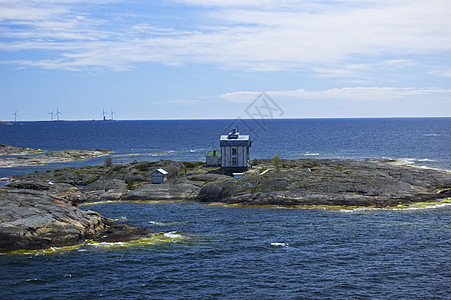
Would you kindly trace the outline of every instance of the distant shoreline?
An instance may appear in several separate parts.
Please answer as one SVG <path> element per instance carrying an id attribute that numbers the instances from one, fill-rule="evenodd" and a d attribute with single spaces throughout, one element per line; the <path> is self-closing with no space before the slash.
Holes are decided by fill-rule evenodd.
<path id="1" fill-rule="evenodd" d="M 0 121 L 0 125 L 14 125 L 22 123 L 44 122 L 49 123 L 74 122 L 103 122 L 107 123 L 116 122 L 120 122 L 161 121 L 214 121 L 218 120 L 227 121 L 232 121 L 236 119 L 232 118 L 226 118 L 222 119 L 214 118 L 213 119 L 207 118 L 172 118 L 168 119 L 117 119 L 113 120 L 91 119 L 74 119 L 54 121 L 48 120 L 37 120 L 9 121 Z M 315 117 L 309 118 L 305 117 L 299 118 L 279 118 L 265 119 L 265 122 L 271 121 L 284 120 L 368 120 L 399 119 L 451 119 L 451 116 L 433 116 L 419 117 L 415 116 L 413 117 L 408 116 L 406 117 Z M 255 120 L 253 119 L 242 118 L 241 120 L 248 121 Z"/>
<path id="2" fill-rule="evenodd" d="M 0 168 L 4 168 L 28 166 L 39 166 L 51 163 L 57 163 L 84 160 L 107 155 L 113 151 L 101 149 L 79 150 L 69 150 L 45 152 L 39 149 L 25 148 L 0 144 Z M 9 156 L 7 157 L 1 157 L 3 156 Z"/>

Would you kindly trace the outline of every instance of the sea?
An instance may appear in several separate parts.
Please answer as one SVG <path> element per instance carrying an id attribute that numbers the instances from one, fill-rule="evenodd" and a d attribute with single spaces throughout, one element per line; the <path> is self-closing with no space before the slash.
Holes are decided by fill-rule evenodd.
<path id="1" fill-rule="evenodd" d="M 183 238 L 174 242 L 122 248 L 105 248 L 86 245 L 74 250 L 45 254 L 0 255 L 0 299 L 305 299 L 451 299 L 451 206 L 443 205 L 419 209 L 345 209 L 341 210 L 231 207 L 192 202 L 154 203 L 137 203 L 115 202 L 80 208 L 97 211 L 106 217 Z M 206 151 L 219 150 L 219 136 L 236 128 L 241 134 L 249 134 L 252 141 L 251 158 L 270 158 L 276 154 L 285 159 L 308 158 L 312 159 L 329 158 L 361 159 L 366 158 L 395 158 L 401 163 L 418 167 L 451 170 L 451 118 L 313 119 L 238 119 L 232 120 L 89 121 L 19 122 L 13 125 L 0 125 L 0 143 L 49 151 L 71 149 L 109 149 L 114 163 L 166 160 L 204 161 Z M 105 156 L 85 161 L 50 164 L 45 166 L 0 168 L 0 178 L 37 171 L 104 163 Z"/>

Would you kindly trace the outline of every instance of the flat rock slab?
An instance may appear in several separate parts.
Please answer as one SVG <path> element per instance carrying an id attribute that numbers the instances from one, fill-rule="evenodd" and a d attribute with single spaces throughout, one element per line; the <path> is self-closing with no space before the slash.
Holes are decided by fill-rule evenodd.
<path id="1" fill-rule="evenodd" d="M 197 196 L 197 192 L 198 188 L 196 185 L 187 183 L 178 183 L 174 184 L 147 184 L 136 189 L 124 198 L 124 200 L 188 200 L 193 199 Z"/>
<path id="2" fill-rule="evenodd" d="M 32 155 L 27 155 L 16 157 L 12 157 L 0 158 L 0 167 L 6 167 L 29 166 L 35 166 L 42 165 L 48 163 L 55 163 L 84 160 L 97 157 L 106 155 L 112 152 L 111 151 L 102 149 L 92 149 L 88 150 L 74 150 L 52 151 L 47 153 Z"/>
<path id="3" fill-rule="evenodd" d="M 37 149 L 28 148 L 12 146 L 8 145 L 0 144 L 0 155 L 21 155 L 32 154 L 42 152 L 41 150 Z"/>

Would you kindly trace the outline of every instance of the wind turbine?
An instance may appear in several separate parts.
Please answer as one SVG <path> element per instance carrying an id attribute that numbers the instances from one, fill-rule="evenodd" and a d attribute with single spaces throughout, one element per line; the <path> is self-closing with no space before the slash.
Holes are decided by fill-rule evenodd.
<path id="1" fill-rule="evenodd" d="M 103 119 L 105 122 L 106 118 L 106 113 L 104 109 L 103 110 L 101 115 L 103 116 Z"/>
<path id="2" fill-rule="evenodd" d="M 17 122 L 17 115 L 18 117 L 17 112 L 16 110 L 14 114 L 13 113 L 14 117 L 14 122 Z"/>
<path id="3" fill-rule="evenodd" d="M 48 113 L 49 114 L 51 115 L 51 121 L 53 121 L 54 115 L 54 109 L 53 111 Z"/>
<path id="4" fill-rule="evenodd" d="M 114 118 L 114 114 L 117 114 L 111 110 L 111 118 L 112 122 Z"/>
<path id="5" fill-rule="evenodd" d="M 57 107 L 56 117 L 57 115 L 57 121 L 59 121 L 59 115 L 63 113 L 62 112 L 61 113 Z"/>

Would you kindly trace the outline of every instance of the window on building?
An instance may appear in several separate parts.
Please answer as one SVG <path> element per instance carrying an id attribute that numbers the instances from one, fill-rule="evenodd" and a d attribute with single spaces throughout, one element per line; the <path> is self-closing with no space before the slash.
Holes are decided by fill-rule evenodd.
<path id="1" fill-rule="evenodd" d="M 237 166 L 237 158 L 235 157 L 233 158 L 232 159 L 232 166 Z"/>
<path id="2" fill-rule="evenodd" d="M 237 149 L 236 148 L 232 148 L 232 155 L 237 155 Z"/>

